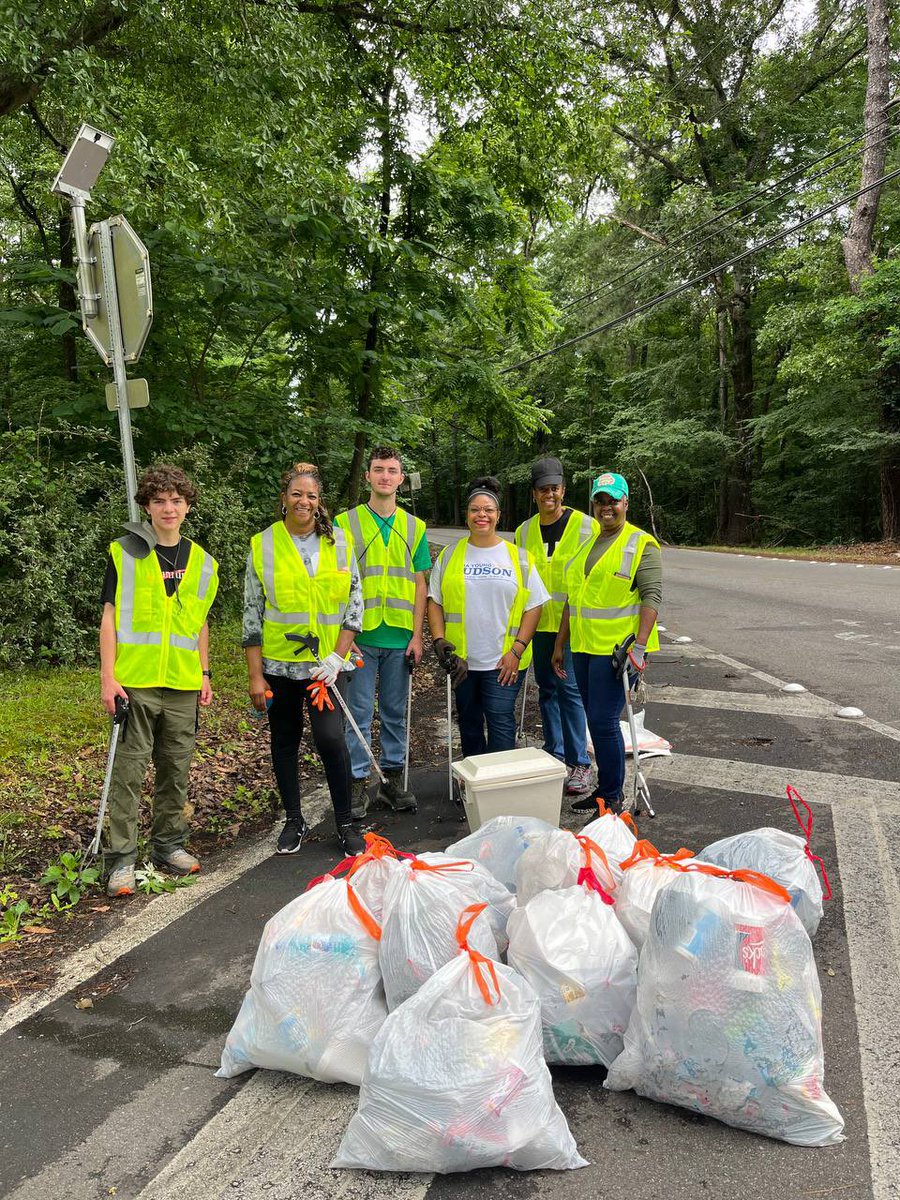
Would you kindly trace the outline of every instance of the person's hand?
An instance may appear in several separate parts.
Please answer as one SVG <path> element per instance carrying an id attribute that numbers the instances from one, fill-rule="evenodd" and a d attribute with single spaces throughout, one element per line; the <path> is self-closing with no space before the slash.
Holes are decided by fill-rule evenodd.
<path id="1" fill-rule="evenodd" d="M 101 701 L 107 713 L 111 716 L 115 716 L 115 699 L 118 696 L 128 702 L 128 695 L 124 688 L 114 678 L 107 680 L 101 680 Z"/>
<path id="2" fill-rule="evenodd" d="M 559 643 L 555 643 L 553 652 L 551 658 L 551 663 L 554 673 L 561 679 L 567 679 L 567 673 L 563 666 L 565 651 L 565 647 Z"/>
<path id="3" fill-rule="evenodd" d="M 510 686 L 514 684 L 518 678 L 520 666 L 520 660 L 514 652 L 510 650 L 500 658 L 497 664 L 497 668 L 499 672 L 498 681 L 502 686 Z"/>
<path id="4" fill-rule="evenodd" d="M 628 654 L 629 664 L 633 669 L 642 674 L 646 666 L 645 656 L 646 652 L 646 645 L 634 641 L 629 649 Z"/>
<path id="5" fill-rule="evenodd" d="M 344 665 L 344 659 L 336 651 L 332 651 L 321 663 L 312 667 L 310 671 L 310 678 L 314 680 L 321 680 L 328 686 L 334 685 Z"/>
<path id="6" fill-rule="evenodd" d="M 454 644 L 443 638 L 435 638 L 433 645 L 434 651 L 440 665 L 445 672 L 450 674 L 455 656 L 454 652 L 455 648 Z"/>
<path id="7" fill-rule="evenodd" d="M 448 673 L 452 686 L 455 690 L 467 678 L 468 672 L 468 665 L 466 659 L 453 654 L 453 661 Z"/>
<path id="8" fill-rule="evenodd" d="M 423 640 L 421 634 L 417 635 L 414 634 L 409 641 L 406 651 L 406 657 L 412 661 L 413 665 L 418 665 L 421 661 L 423 654 Z"/>
<path id="9" fill-rule="evenodd" d="M 203 675 L 199 698 L 200 705 L 205 707 L 211 704 L 213 695 L 209 676 Z"/>
<path id="10" fill-rule="evenodd" d="M 263 713 L 266 712 L 266 700 L 267 684 L 262 674 L 250 676 L 249 681 L 248 690 L 253 707 L 259 712 Z"/>

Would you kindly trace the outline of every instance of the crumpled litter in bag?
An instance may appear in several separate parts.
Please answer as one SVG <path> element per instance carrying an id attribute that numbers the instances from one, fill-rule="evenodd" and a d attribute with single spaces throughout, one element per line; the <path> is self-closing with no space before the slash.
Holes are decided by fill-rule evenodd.
<path id="1" fill-rule="evenodd" d="M 540 893 L 510 917 L 508 962 L 533 986 L 541 1002 L 544 1052 L 547 1063 L 575 1065 L 610 1065 L 623 1049 L 623 1038 L 636 998 L 638 952 L 613 910 L 613 902 L 589 869 L 584 869 L 576 887 Z"/>
<path id="2" fill-rule="evenodd" d="M 654 733 L 645 727 L 645 716 L 646 710 L 642 709 L 634 714 L 635 728 L 637 737 L 639 756 L 645 758 L 664 756 L 671 756 L 672 746 L 670 742 L 660 735 Z M 631 735 L 629 726 L 627 721 L 620 721 L 620 727 L 624 741 L 626 756 L 632 754 Z"/>
<path id="3" fill-rule="evenodd" d="M 371 831 L 364 834 L 366 849 L 362 855 L 346 857 L 328 872 L 310 881 L 306 890 L 310 890 L 326 879 L 346 874 L 348 879 L 352 879 L 354 890 L 378 922 L 382 922 L 384 893 L 390 876 L 400 869 L 403 861 L 412 861 L 414 855 L 397 850 L 388 839 Z"/>
<path id="4" fill-rule="evenodd" d="M 453 863 L 464 863 L 472 865 L 470 870 L 461 872 L 447 869 L 444 878 L 450 883 L 463 879 L 466 897 L 470 897 L 473 886 L 479 900 L 487 903 L 486 916 L 493 930 L 499 954 L 505 954 L 508 943 L 507 922 L 516 905 L 515 897 L 489 870 L 485 865 L 470 858 L 452 856 L 447 852 L 425 852 L 417 855 L 418 861 L 440 866 Z M 471 899 L 467 898 L 464 903 L 472 903 Z"/>
<path id="5" fill-rule="evenodd" d="M 411 999 L 390 1014 L 372 1046 L 357 1111 L 350 1122 L 331 1167 L 387 1171 L 447 1173 L 499 1166 L 520 1170 L 571 1169 L 587 1165 L 579 1153 L 564 1116 L 555 1101 L 550 1074 L 542 1055 L 540 1004 L 531 986 L 511 969 L 490 960 L 469 945 L 468 934 L 482 906 L 474 906 L 462 914 L 456 932 L 460 952 L 432 976 Z"/>
<path id="6" fill-rule="evenodd" d="M 447 856 L 473 860 L 484 866 L 510 891 L 514 893 L 516 889 L 516 863 L 535 835 L 557 828 L 540 818 L 528 816 L 500 815 L 491 819 L 474 832 L 447 847 Z"/>
<path id="7" fill-rule="evenodd" d="M 516 868 L 517 884 L 517 904 L 521 908 L 542 891 L 550 889 L 557 890 L 573 886 L 577 883 L 580 870 L 585 867 L 593 867 L 599 881 L 609 893 L 616 888 L 616 880 L 604 851 L 586 834 L 577 835 L 567 830 L 554 829 L 535 836 L 530 845 L 520 857 Z"/>
<path id="8" fill-rule="evenodd" d="M 461 910 L 482 902 L 478 879 L 471 863 L 452 859 L 445 863 L 429 863 L 416 859 L 390 878 L 384 899 L 384 916 L 379 955 L 388 1009 L 393 1011 L 412 996 L 437 970 L 455 957 L 459 950 L 456 931 Z M 469 934 L 472 948 L 492 959 L 500 957 L 496 940 L 488 915 L 478 916 Z"/>
<path id="9" fill-rule="evenodd" d="M 647 840 L 638 840 L 630 857 L 621 864 L 623 873 L 615 895 L 616 914 L 638 950 L 642 948 L 648 934 L 653 904 L 659 891 L 673 882 L 681 868 L 686 864 L 697 861 L 686 848 L 682 848 L 670 855 L 663 855 Z"/>
<path id="10" fill-rule="evenodd" d="M 687 866 L 670 885 L 658 893 L 652 912 L 650 930 L 639 960 L 637 1002 L 626 1034 L 624 1051 L 610 1068 L 604 1086 L 612 1090 L 634 1089 L 642 1096 L 688 1108 L 745 1130 L 805 1146 L 826 1146 L 842 1140 L 843 1118 L 823 1088 L 824 1060 L 821 1027 L 821 993 L 810 940 L 781 885 L 753 871 L 729 871 L 699 863 Z"/>
<path id="11" fill-rule="evenodd" d="M 224 1046 L 218 1077 L 231 1077 L 254 1067 L 288 1071 L 326 1082 L 360 1083 L 369 1047 L 387 1014 L 378 955 L 380 927 L 356 895 L 349 880 L 329 878 L 292 901 L 266 922 L 251 973 L 251 985 Z"/>
<path id="12" fill-rule="evenodd" d="M 704 849 L 700 858 L 727 869 L 749 868 L 770 876 L 790 893 L 792 904 L 810 936 L 815 934 L 823 914 L 823 892 L 814 863 L 821 864 L 827 899 L 831 899 L 831 890 L 822 860 L 810 852 L 809 845 L 813 823 L 812 810 L 790 785 L 787 791 L 794 813 L 806 838 L 771 827 L 765 827 L 716 841 Z M 796 799 L 806 808 L 806 820 L 802 820 L 796 805 Z"/>
<path id="13" fill-rule="evenodd" d="M 621 863 L 629 858 L 633 852 L 637 839 L 637 828 L 631 815 L 627 813 L 619 814 L 607 810 L 583 827 L 581 833 L 597 844 L 604 852 L 616 883 L 620 881 L 622 874 Z"/>

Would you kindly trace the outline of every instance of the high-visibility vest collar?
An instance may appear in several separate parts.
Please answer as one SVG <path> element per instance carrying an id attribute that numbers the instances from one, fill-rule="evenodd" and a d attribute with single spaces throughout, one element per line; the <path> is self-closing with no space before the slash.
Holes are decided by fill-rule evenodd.
<path id="1" fill-rule="evenodd" d="M 336 525 L 347 531 L 353 541 L 361 578 L 364 604 L 363 631 L 370 631 L 383 623 L 412 632 L 414 627 L 415 591 L 415 571 L 413 565 L 416 550 L 425 532 L 424 522 L 399 508 L 395 511 L 387 546 L 382 535 L 382 527 L 367 505 L 360 505 L 336 517 Z"/>
<path id="2" fill-rule="evenodd" d="M 441 589 L 445 626 L 445 636 L 454 646 L 457 654 L 464 659 L 467 655 L 466 618 L 467 603 L 464 570 L 466 550 L 470 540 L 466 536 L 452 546 L 445 547 L 440 556 L 442 561 Z M 501 654 L 505 654 L 512 648 L 522 620 L 528 595 L 528 580 L 533 561 L 526 549 L 505 542 L 517 581 L 517 593 L 509 613 Z M 530 643 L 519 661 L 519 671 L 526 669 L 531 662 L 532 648 Z"/>

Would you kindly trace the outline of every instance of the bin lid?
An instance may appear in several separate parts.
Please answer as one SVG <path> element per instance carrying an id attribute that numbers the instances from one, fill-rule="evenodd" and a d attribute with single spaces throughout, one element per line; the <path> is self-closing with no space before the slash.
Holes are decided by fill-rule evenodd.
<path id="1" fill-rule="evenodd" d="M 540 748 L 520 748 L 512 750 L 471 756 L 453 764 L 452 769 L 454 774 L 475 788 L 482 786 L 487 787 L 544 780 L 562 779 L 566 776 L 566 765 Z"/>

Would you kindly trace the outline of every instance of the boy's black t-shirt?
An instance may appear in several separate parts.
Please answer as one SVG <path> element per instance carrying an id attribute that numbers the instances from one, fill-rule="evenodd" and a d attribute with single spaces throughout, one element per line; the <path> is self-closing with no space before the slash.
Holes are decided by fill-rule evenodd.
<path id="1" fill-rule="evenodd" d="M 574 510 L 565 507 L 561 516 L 553 523 L 547 525 L 539 524 L 542 540 L 545 544 L 548 559 L 553 555 L 556 545 L 562 537 L 567 524 Z"/>
<path id="2" fill-rule="evenodd" d="M 159 561 L 167 596 L 173 596 L 186 570 L 192 544 L 190 539 L 182 537 L 177 547 L 157 545 L 154 549 Z M 115 604 L 115 597 L 118 579 L 116 568 L 111 556 L 108 554 L 106 570 L 101 591 L 101 605 L 106 603 Z"/>

